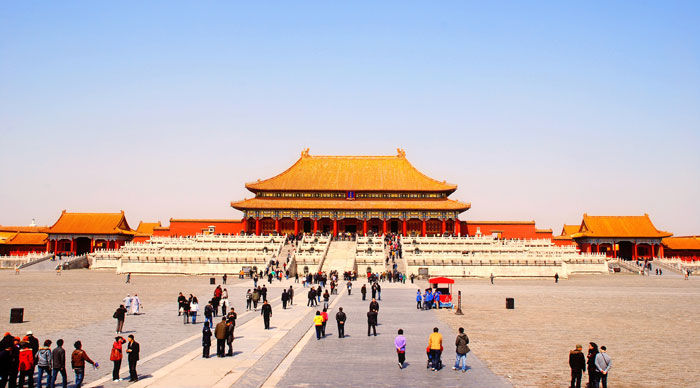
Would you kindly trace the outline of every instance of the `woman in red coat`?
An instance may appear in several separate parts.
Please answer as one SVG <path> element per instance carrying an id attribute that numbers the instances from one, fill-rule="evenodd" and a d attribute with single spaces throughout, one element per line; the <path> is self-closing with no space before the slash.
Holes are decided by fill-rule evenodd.
<path id="1" fill-rule="evenodd" d="M 33 368 L 34 370 L 34 361 L 33 352 L 28 341 L 23 341 L 20 343 L 19 362 L 19 387 L 24 387 L 25 378 L 27 378 L 28 383 L 29 387 L 33 387 L 34 385 Z"/>
<path id="2" fill-rule="evenodd" d="M 110 359 L 113 363 L 113 381 L 115 382 L 119 381 L 119 370 L 121 365 L 122 357 L 122 344 L 126 342 L 124 338 L 120 336 L 116 336 L 113 345 L 110 355 Z"/>

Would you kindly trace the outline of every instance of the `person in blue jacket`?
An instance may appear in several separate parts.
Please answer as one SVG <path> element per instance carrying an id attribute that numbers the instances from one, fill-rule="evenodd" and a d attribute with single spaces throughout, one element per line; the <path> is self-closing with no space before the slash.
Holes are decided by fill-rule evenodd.
<path id="1" fill-rule="evenodd" d="M 425 310 L 426 309 L 430 309 L 432 308 L 433 296 L 430 290 L 428 290 L 424 296 L 425 305 L 424 303 Z"/>
<path id="2" fill-rule="evenodd" d="M 435 303 L 437 309 L 440 309 L 440 302 L 441 292 L 438 290 L 435 294 L 435 295 L 434 299 Z"/>
<path id="3" fill-rule="evenodd" d="M 417 292 L 416 299 L 417 305 L 417 309 L 421 309 L 422 305 L 422 297 L 420 289 Z"/>

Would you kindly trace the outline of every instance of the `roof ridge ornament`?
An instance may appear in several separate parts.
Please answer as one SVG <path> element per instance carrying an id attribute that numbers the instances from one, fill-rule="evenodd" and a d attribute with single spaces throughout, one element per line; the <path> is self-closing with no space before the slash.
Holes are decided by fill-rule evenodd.
<path id="1" fill-rule="evenodd" d="M 301 157 L 309 157 L 309 148 L 304 148 L 306 149 L 303 149 L 301 153 Z"/>
<path id="2" fill-rule="evenodd" d="M 404 158 L 406 157 L 406 153 L 405 150 L 401 149 L 402 148 L 397 148 L 398 157 Z"/>

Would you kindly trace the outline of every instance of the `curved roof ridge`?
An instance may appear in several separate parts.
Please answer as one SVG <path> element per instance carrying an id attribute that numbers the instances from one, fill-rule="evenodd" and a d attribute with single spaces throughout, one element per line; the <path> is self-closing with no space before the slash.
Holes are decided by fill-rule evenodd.
<path id="1" fill-rule="evenodd" d="M 406 159 L 405 151 L 397 148 L 397 155 L 358 155 L 354 156 L 330 155 L 312 155 L 305 149 L 298 160 L 282 172 L 270 178 L 246 183 L 245 187 L 252 192 L 270 190 L 304 191 L 308 190 L 331 191 L 390 191 L 445 192 L 452 193 L 457 189 L 457 185 L 435 179 L 423 173 Z"/>

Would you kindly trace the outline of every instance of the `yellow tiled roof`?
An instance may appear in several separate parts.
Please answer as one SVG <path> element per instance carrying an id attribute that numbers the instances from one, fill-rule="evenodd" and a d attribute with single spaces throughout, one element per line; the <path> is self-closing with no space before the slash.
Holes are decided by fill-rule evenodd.
<path id="1" fill-rule="evenodd" d="M 48 234 L 44 233 L 22 232 L 17 232 L 14 236 L 4 241 L 4 244 L 11 245 L 45 245 L 48 238 Z"/>
<path id="2" fill-rule="evenodd" d="M 153 235 L 153 229 L 161 226 L 161 224 L 159 221 L 157 222 L 146 222 L 140 221 L 140 222 L 136 230 L 136 233 L 141 236 L 149 236 Z"/>
<path id="3" fill-rule="evenodd" d="M 677 250 L 700 250 L 700 236 L 685 236 L 681 237 L 670 237 L 662 239 L 663 245 L 670 249 Z"/>
<path id="4" fill-rule="evenodd" d="M 52 234 L 132 234 L 134 233 L 129 226 L 125 218 L 124 212 L 118 213 L 68 213 L 64 210 L 59 218 L 54 225 L 50 227 L 48 232 Z"/>
<path id="5" fill-rule="evenodd" d="M 437 210 L 465 211 L 470 208 L 470 204 L 449 199 L 433 200 L 332 200 L 314 199 L 306 200 L 272 199 L 253 198 L 245 200 L 231 203 L 231 206 L 239 210 L 256 209 L 286 209 L 327 210 Z"/>
<path id="6" fill-rule="evenodd" d="M 564 224 L 562 229 L 561 236 L 570 236 L 578 232 L 580 228 L 580 225 L 570 225 Z"/>
<path id="7" fill-rule="evenodd" d="M 406 159 L 404 151 L 399 149 L 397 156 L 310 156 L 306 148 L 299 160 L 285 171 L 274 177 L 264 180 L 246 184 L 246 188 L 254 192 L 275 190 L 294 191 L 405 191 L 452 192 L 456 190 L 457 186 L 433 179 L 425 175 L 418 170 Z"/>
<path id="8" fill-rule="evenodd" d="M 660 238 L 672 236 L 672 233 L 656 230 L 647 213 L 642 216 L 589 216 L 584 213 L 582 224 L 581 231 L 572 235 L 573 238 L 596 237 L 618 237 L 641 238 Z"/>

